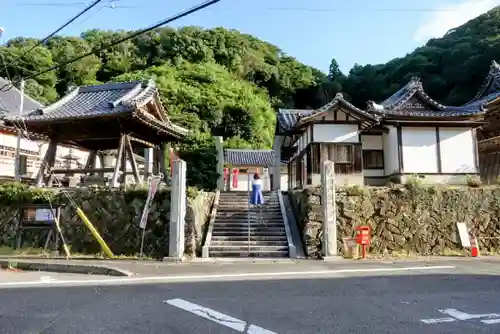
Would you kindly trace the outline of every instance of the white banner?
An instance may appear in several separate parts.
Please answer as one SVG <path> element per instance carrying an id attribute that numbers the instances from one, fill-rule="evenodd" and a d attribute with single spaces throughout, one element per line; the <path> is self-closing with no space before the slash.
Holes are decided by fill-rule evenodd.
<path id="1" fill-rule="evenodd" d="M 150 179 L 148 194 L 146 201 L 141 218 L 140 224 L 140 228 L 144 229 L 146 228 L 147 220 L 151 203 L 157 190 L 159 184 L 161 180 L 161 177 L 157 176 L 155 176 Z"/>

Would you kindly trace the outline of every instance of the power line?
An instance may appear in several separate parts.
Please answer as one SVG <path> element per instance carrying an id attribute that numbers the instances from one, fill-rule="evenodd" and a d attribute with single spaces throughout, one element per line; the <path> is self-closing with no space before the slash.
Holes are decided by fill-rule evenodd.
<path id="1" fill-rule="evenodd" d="M 339 12 L 354 11 L 359 12 L 359 8 L 335 8 L 327 7 L 329 8 L 307 7 L 259 7 L 221 7 L 220 10 L 237 11 L 257 10 L 260 11 L 286 11 L 309 12 Z M 377 8 L 364 8 L 371 11 L 392 12 L 451 12 L 459 10 L 451 7 L 449 8 L 403 8 L 405 7 L 397 8 L 384 8 L 379 7 Z M 85 2 L 77 1 L 73 2 L 53 2 L 31 3 L 30 2 L 13 4 L 12 6 L 33 7 L 79 7 L 85 5 Z M 115 5 L 114 9 L 134 9 L 147 7 L 148 6 L 143 4 L 141 5 Z"/>
<path id="2" fill-rule="evenodd" d="M 114 5 L 113 3 L 117 0 L 106 0 L 107 2 L 102 4 L 102 6 L 96 10 L 93 14 L 91 14 L 85 18 L 81 21 L 78 23 L 81 25 L 85 22 L 91 18 L 95 15 L 102 11 L 102 10 L 106 8 L 110 8 L 114 9 Z"/>
<path id="3" fill-rule="evenodd" d="M 75 16 L 58 28 L 43 39 L 30 48 L 19 57 L 11 64 L 8 64 L 12 66 L 16 63 L 16 62 L 23 58 L 33 50 L 39 46 L 45 43 L 52 37 L 61 31 L 72 23 L 84 14 L 101 2 L 104 0 L 95 0 L 95 1 L 81 11 Z"/>
<path id="4" fill-rule="evenodd" d="M 158 28 L 162 26 L 201 10 L 219 2 L 221 0 L 208 0 L 200 4 L 190 8 L 171 17 L 161 21 L 151 26 L 138 31 L 116 41 L 84 54 L 76 57 L 68 61 L 62 63 L 28 76 L 23 79 L 26 80 L 34 78 L 46 73 L 60 68 L 97 53 L 99 53 L 119 44 L 143 34 Z M 6 84 L 0 88 L 0 92 L 1 91 L 10 84 Z M 21 80 L 17 80 L 14 84 L 18 84 Z"/>

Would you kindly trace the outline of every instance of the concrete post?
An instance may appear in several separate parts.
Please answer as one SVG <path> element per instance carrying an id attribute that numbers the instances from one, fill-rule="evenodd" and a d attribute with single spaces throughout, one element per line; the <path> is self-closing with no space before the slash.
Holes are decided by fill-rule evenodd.
<path id="1" fill-rule="evenodd" d="M 144 151 L 144 160 L 145 158 L 144 167 L 144 180 L 147 181 L 149 176 L 152 175 L 153 171 L 153 163 L 154 159 L 153 152 L 153 148 L 145 148 Z"/>
<path id="2" fill-rule="evenodd" d="M 184 253 L 184 243 L 185 239 L 184 234 L 186 207 L 186 162 L 182 160 L 178 159 L 173 162 L 173 168 L 171 198 L 170 227 L 169 232 L 169 257 L 178 260 L 182 260 Z"/>
<path id="3" fill-rule="evenodd" d="M 336 207 L 336 192 L 335 175 L 334 162 L 327 160 L 323 162 L 321 173 L 322 195 L 321 201 L 324 219 L 323 226 L 323 237 L 322 254 L 324 258 L 334 257 L 337 256 L 337 230 Z"/>
<path id="4" fill-rule="evenodd" d="M 215 137 L 214 137 L 216 149 L 217 151 L 217 168 L 216 170 L 219 175 L 219 177 L 217 181 L 217 189 L 221 191 L 224 191 L 225 186 L 224 181 L 224 156 L 223 137 L 221 136 L 217 136 Z"/>
<path id="5" fill-rule="evenodd" d="M 271 190 L 281 190 L 281 147 L 283 143 L 284 137 L 282 136 L 276 136 L 274 142 L 273 148 L 274 154 L 274 165 L 272 169 L 273 170 L 272 174 L 273 180 L 272 185 L 273 183 L 273 189 Z"/>

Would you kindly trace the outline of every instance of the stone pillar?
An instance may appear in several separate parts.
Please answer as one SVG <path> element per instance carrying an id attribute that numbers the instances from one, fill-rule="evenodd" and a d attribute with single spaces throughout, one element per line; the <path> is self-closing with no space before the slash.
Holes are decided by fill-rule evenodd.
<path id="1" fill-rule="evenodd" d="M 144 167 L 144 180 L 147 181 L 149 176 L 152 175 L 153 171 L 153 163 L 154 159 L 153 152 L 153 148 L 145 148 L 144 151 L 144 160 L 145 158 Z"/>
<path id="2" fill-rule="evenodd" d="M 171 199 L 170 224 L 168 244 L 169 242 L 169 257 L 178 260 L 182 260 L 184 253 L 185 236 L 184 232 L 187 200 L 186 195 L 186 162 L 182 160 L 178 159 L 173 162 L 173 173 L 172 178 Z"/>
<path id="3" fill-rule="evenodd" d="M 323 235 L 322 254 L 324 258 L 334 257 L 337 256 L 337 230 L 336 207 L 336 192 L 334 162 L 327 160 L 322 165 L 321 176 L 322 192 L 321 203 L 323 211 L 324 220 L 323 225 Z"/>
<path id="4" fill-rule="evenodd" d="M 282 136 L 276 136 L 274 142 L 273 148 L 274 154 L 274 165 L 272 169 L 273 180 L 272 185 L 273 185 L 273 189 L 271 190 L 281 190 L 281 148 L 283 143 L 284 137 Z"/>
<path id="5" fill-rule="evenodd" d="M 217 168 L 216 170 L 219 175 L 217 182 L 217 189 L 221 191 L 223 191 L 225 187 L 224 180 L 224 156 L 223 137 L 221 136 L 215 136 L 214 139 L 217 152 Z"/>

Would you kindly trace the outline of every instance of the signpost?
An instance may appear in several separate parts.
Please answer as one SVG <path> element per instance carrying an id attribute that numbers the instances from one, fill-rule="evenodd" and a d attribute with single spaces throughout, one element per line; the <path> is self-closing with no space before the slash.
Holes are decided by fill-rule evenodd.
<path id="1" fill-rule="evenodd" d="M 55 250 L 57 251 L 59 244 L 59 227 L 60 207 L 58 206 L 51 207 L 47 205 L 41 205 L 31 204 L 33 205 L 28 205 L 21 208 L 19 214 L 19 220 L 16 229 L 16 242 L 13 248 L 21 248 L 23 241 L 23 235 L 26 230 L 44 230 L 48 231 L 47 237 L 45 243 L 44 249 L 47 250 L 50 241 L 54 236 L 55 246 Z"/>
<path id="2" fill-rule="evenodd" d="M 142 230 L 141 241 L 140 253 L 140 257 L 144 256 L 143 255 L 143 250 L 145 234 L 146 224 L 147 226 L 147 220 L 151 204 L 157 190 L 158 186 L 162 179 L 162 175 L 158 175 L 150 178 L 148 193 L 147 197 L 139 225 Z"/>

